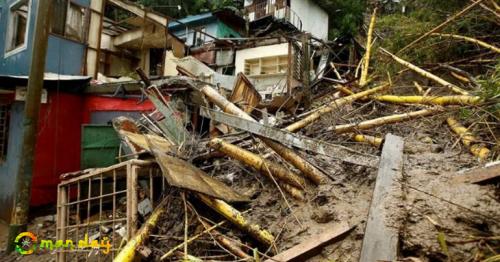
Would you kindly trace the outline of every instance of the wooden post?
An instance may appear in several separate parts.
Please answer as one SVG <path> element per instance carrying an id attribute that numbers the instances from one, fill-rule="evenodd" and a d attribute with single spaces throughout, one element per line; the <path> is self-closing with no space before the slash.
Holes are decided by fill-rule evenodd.
<path id="1" fill-rule="evenodd" d="M 16 178 L 16 183 L 13 215 L 9 229 L 7 252 L 12 252 L 15 248 L 14 240 L 19 233 L 26 231 L 27 227 L 31 194 L 31 186 L 32 180 L 37 130 L 41 98 L 44 81 L 45 64 L 48 44 L 48 37 L 50 26 L 50 13 L 52 0 L 39 0 L 37 4 L 35 27 L 33 39 L 32 55 L 27 88 L 27 92 L 24 111 L 23 130 L 23 136 L 21 146 L 21 152 L 18 157 L 19 166 Z"/>
<path id="2" fill-rule="evenodd" d="M 303 57 L 302 57 L 303 75 L 302 80 L 303 84 L 305 93 L 304 98 L 304 102 L 305 108 L 309 108 L 311 103 L 311 99 L 310 78 L 310 58 L 309 39 L 310 37 L 308 33 L 304 33 L 302 36 L 302 45 Z"/>
<path id="3" fill-rule="evenodd" d="M 395 199 L 399 199 L 402 195 L 401 185 L 398 182 L 402 180 L 403 156 L 404 143 L 402 138 L 388 133 L 386 137 L 382 153 L 374 191 L 371 203 L 362 246 L 360 258 L 359 262 L 386 261 L 393 261 L 397 260 L 398 236 L 398 225 L 388 226 L 388 220 L 394 221 L 394 213 L 398 211 L 388 205 L 394 202 Z"/>
<path id="4" fill-rule="evenodd" d="M 68 207 L 66 205 L 68 202 L 66 186 L 58 186 L 57 214 L 56 227 L 56 239 L 67 239 L 66 225 L 67 226 Z M 57 252 L 56 259 L 57 262 L 62 262 L 66 261 L 66 254 L 63 250 L 62 252 Z"/>

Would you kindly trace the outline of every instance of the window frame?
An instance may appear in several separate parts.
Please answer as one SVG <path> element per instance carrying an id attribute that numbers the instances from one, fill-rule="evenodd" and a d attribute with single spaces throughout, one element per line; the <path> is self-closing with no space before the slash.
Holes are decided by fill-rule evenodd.
<path id="1" fill-rule="evenodd" d="M 32 0 L 17 0 L 10 5 L 8 9 L 8 16 L 6 37 L 4 49 L 4 58 L 6 58 L 23 51 L 27 49 L 28 40 L 28 36 L 30 28 L 31 15 L 32 7 Z M 21 45 L 12 49 L 12 50 L 7 51 L 10 44 L 9 42 L 12 41 L 13 34 L 14 28 L 13 29 L 14 18 L 12 14 L 12 11 L 14 8 L 22 6 L 25 1 L 28 7 L 26 23 L 26 29 L 24 35 L 24 43 Z"/>
<path id="2" fill-rule="evenodd" d="M 88 29 L 90 18 L 90 9 L 88 6 L 84 6 L 72 0 L 67 0 L 65 11 L 65 17 L 64 21 L 63 32 L 62 34 L 58 33 L 52 31 L 52 24 L 50 29 L 49 33 L 60 38 L 77 43 L 84 44 L 87 42 L 88 34 Z M 67 36 L 66 33 L 68 15 L 69 13 L 71 4 L 72 4 L 81 8 L 85 9 L 85 13 L 84 26 L 82 34 L 83 34 L 83 39 L 80 41 L 73 38 Z"/>

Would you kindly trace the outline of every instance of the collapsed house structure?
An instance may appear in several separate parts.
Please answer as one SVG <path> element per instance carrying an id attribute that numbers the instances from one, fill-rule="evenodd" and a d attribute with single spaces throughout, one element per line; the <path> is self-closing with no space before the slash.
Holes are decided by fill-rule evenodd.
<path id="1" fill-rule="evenodd" d="M 362 261 L 395 261 L 402 241 L 410 251 L 420 244 L 401 239 L 396 228 L 402 228 L 403 205 L 399 203 L 405 193 L 405 172 L 421 175 L 416 168 L 425 160 L 417 154 L 409 163 L 404 154 L 420 150 L 442 160 L 447 157 L 437 143 L 404 140 L 390 132 L 408 135 L 411 131 L 390 129 L 372 136 L 363 131 L 388 124 L 444 114 L 443 106 L 478 105 L 482 98 L 470 95 L 426 98 L 421 89 L 418 111 L 392 103 L 414 103 L 418 98 L 399 99 L 379 93 L 391 92 L 391 80 L 366 87 L 370 44 L 366 45 L 365 60 L 360 59 L 361 48 L 348 48 L 341 43 L 328 41 L 328 15 L 313 0 L 244 1 L 244 16 L 232 10 L 222 10 L 174 20 L 126 1 L 117 0 L 63 1 L 53 11 L 62 15 L 52 22 L 40 124 L 36 151 L 32 205 L 56 204 L 55 239 L 89 244 L 75 250 L 56 245 L 57 261 L 101 260 L 131 261 L 135 259 L 164 261 L 187 260 L 303 261 L 309 258 L 323 259 L 335 252 L 335 257 L 354 254 Z M 0 60 L 0 88 L 1 152 L 0 175 L 1 218 L 8 222 L 12 212 L 13 183 L 19 156 L 16 150 L 22 125 L 23 95 L 31 46 L 32 9 L 36 8 L 36 1 L 8 1 L 1 9 L 0 26 L 6 28 L 5 54 Z M 466 158 L 467 164 L 486 161 L 491 154 L 487 146 L 450 117 L 447 122 L 474 156 Z M 466 171 L 473 175 L 485 172 L 489 174 L 469 183 L 489 181 L 497 177 L 498 163 L 476 170 Z M 496 232 L 494 216 L 469 210 L 480 223 Z M 443 91 L 465 91 L 436 76 L 429 78 L 443 85 Z M 421 69 L 382 49 L 387 56 L 419 73 Z M 415 232 L 425 219 L 420 214 L 414 225 L 408 222 L 408 232 Z M 410 194 L 417 213 L 429 211 L 419 205 L 423 200 Z M 498 204 L 473 203 L 493 213 Z M 106 254 L 98 243 L 110 240 Z M 347 141 L 363 142 L 352 147 L 341 146 Z M 420 181 L 424 190 L 436 190 L 433 186 Z M 322 257 L 321 250 L 332 243 L 328 254 Z M 381 113 L 382 117 L 363 121 L 366 117 Z M 461 186 L 483 191 L 469 184 Z M 446 216 L 454 211 L 444 210 Z M 407 163 L 414 169 L 406 170 Z"/>

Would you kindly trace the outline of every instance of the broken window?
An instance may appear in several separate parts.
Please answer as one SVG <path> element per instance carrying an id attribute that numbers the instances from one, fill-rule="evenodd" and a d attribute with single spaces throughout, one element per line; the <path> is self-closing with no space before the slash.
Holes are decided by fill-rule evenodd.
<path id="1" fill-rule="evenodd" d="M 267 57 L 250 59 L 245 60 L 245 74 L 251 76 L 259 75 L 263 75 L 282 74 L 287 72 L 288 64 L 288 55 L 284 55 L 280 56 Z"/>
<path id="2" fill-rule="evenodd" d="M 6 53 L 26 46 L 26 43 L 29 12 L 29 0 L 21 0 L 12 5 L 10 9 L 9 18 L 9 24 L 7 34 Z"/>
<path id="3" fill-rule="evenodd" d="M 87 17 L 87 8 L 81 6 L 71 1 L 65 0 L 55 0 L 53 7 L 53 17 L 51 27 L 51 33 L 63 36 L 72 40 L 80 42 L 84 42 L 85 38 L 85 32 Z"/>
<path id="4" fill-rule="evenodd" d="M 9 123 L 10 106 L 8 105 L 1 105 L 0 103 L 0 163 L 6 160 L 7 154 L 8 137 Z"/>

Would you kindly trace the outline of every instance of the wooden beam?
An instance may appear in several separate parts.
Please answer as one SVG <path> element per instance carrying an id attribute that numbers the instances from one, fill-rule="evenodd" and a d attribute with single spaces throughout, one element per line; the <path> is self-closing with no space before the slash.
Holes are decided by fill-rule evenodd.
<path id="1" fill-rule="evenodd" d="M 389 221 L 394 221 L 394 213 L 398 211 L 388 206 L 396 201 L 400 201 L 402 194 L 402 190 L 399 182 L 402 178 L 404 142 L 402 138 L 391 134 L 387 134 L 381 156 L 376 182 L 366 226 L 360 258 L 359 262 L 386 261 L 393 261 L 397 260 L 398 246 L 398 226 L 394 224 L 389 227 Z"/>
<path id="2" fill-rule="evenodd" d="M 148 19 L 149 20 L 165 27 L 167 27 L 168 23 L 168 19 L 166 17 L 156 13 L 146 11 L 139 6 L 135 4 L 126 1 L 116 0 L 108 0 L 110 3 L 121 8 L 130 12 L 139 17 Z"/>
<path id="3" fill-rule="evenodd" d="M 305 261 L 315 255 L 319 253 L 323 247 L 339 239 L 347 233 L 351 231 L 355 227 L 350 227 L 347 222 L 342 222 L 328 229 L 323 233 L 319 235 L 316 235 L 289 249 L 265 261 L 266 262 L 280 261 L 281 262 L 288 262 L 295 261 L 293 262 Z"/>
<path id="4" fill-rule="evenodd" d="M 453 180 L 453 182 L 458 183 L 482 183 L 500 177 L 500 160 L 492 163 L 487 164 L 485 167 L 477 168 L 465 171 L 463 174 L 456 176 Z"/>

